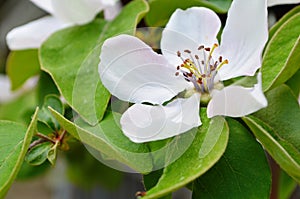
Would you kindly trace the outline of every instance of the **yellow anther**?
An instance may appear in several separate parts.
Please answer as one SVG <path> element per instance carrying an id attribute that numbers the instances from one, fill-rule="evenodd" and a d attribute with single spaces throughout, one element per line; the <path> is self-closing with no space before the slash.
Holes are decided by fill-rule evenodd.
<path id="1" fill-rule="evenodd" d="M 217 71 L 224 65 L 229 63 L 229 61 L 227 59 L 225 60 L 219 64 L 218 68 L 217 66 Z"/>

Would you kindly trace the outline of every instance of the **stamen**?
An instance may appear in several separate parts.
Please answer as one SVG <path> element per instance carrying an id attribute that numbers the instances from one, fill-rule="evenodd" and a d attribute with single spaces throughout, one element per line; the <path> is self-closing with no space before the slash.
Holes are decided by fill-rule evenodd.
<path id="1" fill-rule="evenodd" d="M 177 77 L 181 73 L 186 81 L 193 83 L 195 90 L 201 93 L 208 93 L 214 88 L 215 82 L 215 78 L 219 69 L 224 65 L 229 63 L 227 59 L 223 61 L 223 57 L 221 56 L 218 57 L 217 60 L 213 60 L 213 54 L 215 50 L 218 46 L 218 44 L 214 44 L 211 48 L 200 45 L 197 50 L 202 51 L 203 55 L 200 60 L 200 56 L 196 54 L 192 54 L 192 51 L 188 49 L 183 50 L 183 52 L 189 54 L 186 56 L 182 56 L 181 52 L 177 50 L 177 56 L 182 60 L 182 64 L 176 67 L 177 71 L 175 74 Z"/>
<path id="2" fill-rule="evenodd" d="M 220 68 L 224 65 L 229 63 L 229 61 L 227 59 L 225 60 L 217 67 L 217 71 L 221 69 Z"/>
<path id="3" fill-rule="evenodd" d="M 202 45 L 198 47 L 198 50 L 200 50 L 204 49 L 204 45 Z"/>
<path id="4" fill-rule="evenodd" d="M 219 57 L 219 62 L 221 63 L 223 60 L 222 56 Z"/>

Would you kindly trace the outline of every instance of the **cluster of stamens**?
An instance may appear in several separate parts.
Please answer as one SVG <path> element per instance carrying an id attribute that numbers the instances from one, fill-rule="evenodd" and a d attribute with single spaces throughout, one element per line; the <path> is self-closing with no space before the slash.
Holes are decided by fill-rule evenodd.
<path id="1" fill-rule="evenodd" d="M 228 64 L 228 60 L 223 60 L 222 56 L 219 57 L 218 60 L 213 60 L 212 55 L 214 51 L 218 46 L 218 44 L 214 44 L 212 48 L 207 48 L 202 45 L 198 47 L 198 51 L 203 53 L 203 58 L 201 59 L 196 53 L 194 56 L 190 50 L 183 50 L 188 56 L 188 58 L 184 59 L 180 51 L 177 52 L 177 56 L 184 62 L 181 65 L 177 66 L 177 71 L 175 74 L 176 76 L 183 75 L 185 80 L 189 82 L 192 82 L 196 90 L 201 93 L 209 93 L 213 89 L 214 85 L 214 81 L 218 71 L 223 65 Z"/>

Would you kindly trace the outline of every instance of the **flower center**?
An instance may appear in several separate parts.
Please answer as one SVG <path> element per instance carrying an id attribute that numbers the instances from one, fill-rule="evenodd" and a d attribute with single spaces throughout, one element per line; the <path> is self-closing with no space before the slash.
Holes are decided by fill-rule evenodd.
<path id="1" fill-rule="evenodd" d="M 184 59 L 180 51 L 177 52 L 177 56 L 184 62 L 179 66 L 177 66 L 177 72 L 174 74 L 178 77 L 180 73 L 183 75 L 185 80 L 192 83 L 197 91 L 204 94 L 204 93 L 208 94 L 214 88 L 215 82 L 215 78 L 219 69 L 224 65 L 228 64 L 228 60 L 223 60 L 222 56 L 219 57 L 218 60 L 213 60 L 212 55 L 214 51 L 218 46 L 218 44 L 214 44 L 212 48 L 207 48 L 203 45 L 199 46 L 198 50 L 201 54 L 201 58 L 196 53 L 194 56 L 190 50 L 183 50 L 188 56 L 188 58 Z"/>

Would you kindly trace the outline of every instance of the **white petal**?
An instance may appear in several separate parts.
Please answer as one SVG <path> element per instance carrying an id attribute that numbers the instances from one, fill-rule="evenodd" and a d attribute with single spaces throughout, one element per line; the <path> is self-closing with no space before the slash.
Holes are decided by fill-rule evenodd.
<path id="1" fill-rule="evenodd" d="M 136 103 L 147 102 L 155 104 L 161 104 L 166 101 L 169 100 L 187 87 L 188 87 L 188 83 L 180 77 L 175 77 L 176 68 L 169 65 L 164 57 L 156 53 L 148 46 L 136 37 L 125 35 L 119 35 L 119 36 L 106 40 L 103 45 L 101 55 L 100 54 L 99 74 L 103 84 L 112 94 L 122 100 Z"/>
<path id="2" fill-rule="evenodd" d="M 31 89 L 36 86 L 38 80 L 39 79 L 35 77 L 28 79 L 22 87 L 16 91 L 12 91 L 11 88 L 11 83 L 7 75 L 0 74 L 0 104 L 2 103 L 9 102 L 9 101 L 14 99 L 22 94 L 27 91 Z"/>
<path id="3" fill-rule="evenodd" d="M 271 6 L 283 4 L 293 4 L 300 3 L 300 0 L 268 0 L 268 6 Z"/>
<path id="4" fill-rule="evenodd" d="M 109 5 L 104 8 L 104 16 L 106 20 L 113 20 L 120 12 L 122 7 L 121 2 L 118 2 L 113 5 Z"/>
<path id="5" fill-rule="evenodd" d="M 228 13 L 228 18 L 222 36 L 220 50 L 220 55 L 229 60 L 229 64 L 222 67 L 219 74 L 220 74 L 222 80 L 226 80 L 232 78 L 245 75 L 249 76 L 253 76 L 257 70 L 257 69 L 261 67 L 261 55 L 268 38 L 267 9 L 266 0 L 251 0 L 247 1 L 243 0 L 234 0 Z"/>
<path id="6" fill-rule="evenodd" d="M 228 86 L 221 90 L 217 90 L 213 91 L 211 100 L 208 105 L 207 113 L 209 118 L 218 115 L 228 116 L 233 117 L 241 117 L 252 113 L 258 110 L 267 106 L 267 101 L 263 93 L 261 83 L 261 74 L 258 74 L 258 83 L 252 88 L 245 88 L 241 86 Z"/>
<path id="7" fill-rule="evenodd" d="M 96 1 L 100 1 L 102 5 L 107 6 L 112 6 L 122 2 L 119 1 L 121 0 L 93 0 Z"/>
<path id="8" fill-rule="evenodd" d="M 183 51 L 187 49 L 192 51 L 193 53 L 197 53 L 197 50 L 200 45 L 204 45 L 207 47 L 211 47 L 215 43 L 217 43 L 216 37 L 219 31 L 221 24 L 220 20 L 216 14 L 212 11 L 206 8 L 198 7 L 194 7 L 186 10 L 177 9 L 172 15 L 162 34 L 161 47 L 163 54 L 171 63 L 175 65 L 179 65 L 182 61 L 176 55 L 177 51 Z"/>
<path id="9" fill-rule="evenodd" d="M 67 0 L 52 0 L 52 3 L 54 11 L 54 16 L 66 22 L 67 22 L 80 25 L 83 24 L 87 23 L 93 20 L 98 13 L 102 10 L 103 10 L 105 5 L 103 5 L 101 1 L 97 0 L 71 0 L 73 1 Z"/>
<path id="10" fill-rule="evenodd" d="M 132 106 L 123 114 L 120 122 L 124 133 L 128 138 L 134 142 L 139 143 L 165 139 L 171 137 L 178 135 L 187 131 L 193 128 L 201 125 L 200 117 L 199 114 L 200 98 L 199 94 L 195 94 L 189 98 L 185 99 L 177 99 L 165 106 L 158 105 L 158 106 L 145 105 L 141 104 L 136 104 Z"/>
<path id="11" fill-rule="evenodd" d="M 50 16 L 47 16 L 31 22 L 27 24 L 17 27 L 13 29 L 7 34 L 6 38 L 8 46 L 11 50 L 20 50 L 34 48 L 39 48 L 44 41 L 53 33 L 68 26 L 68 24 L 63 23 L 55 18 Z"/>
<path id="12" fill-rule="evenodd" d="M 39 7 L 44 10 L 48 12 L 49 13 L 53 14 L 52 0 L 29 0 Z"/>

